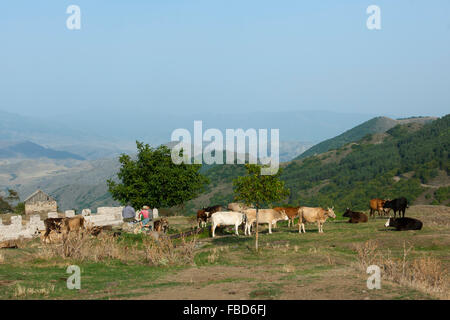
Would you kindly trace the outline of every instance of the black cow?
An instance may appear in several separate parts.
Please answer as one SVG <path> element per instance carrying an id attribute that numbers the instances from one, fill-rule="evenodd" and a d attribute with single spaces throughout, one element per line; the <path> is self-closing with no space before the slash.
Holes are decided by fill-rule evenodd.
<path id="1" fill-rule="evenodd" d="M 385 225 L 385 227 L 395 227 L 397 231 L 416 230 L 421 230 L 423 225 L 423 223 L 419 220 L 412 218 L 396 218 L 398 219 L 393 218 L 389 218 Z"/>
<path id="2" fill-rule="evenodd" d="M 401 197 L 395 199 L 386 201 L 383 206 L 385 208 L 389 208 L 393 209 L 394 213 L 394 219 L 396 216 L 396 212 L 399 211 L 399 218 L 401 213 L 402 216 L 400 217 L 404 217 L 405 215 L 405 211 L 408 206 L 407 200 L 405 197 Z"/>
<path id="3" fill-rule="evenodd" d="M 350 218 L 348 222 L 351 223 L 367 222 L 368 220 L 368 219 L 367 215 L 361 212 L 355 212 L 347 208 L 344 214 L 343 213 L 343 217 L 348 217 Z"/>
<path id="4" fill-rule="evenodd" d="M 222 211 L 222 206 L 220 205 L 214 205 L 216 206 L 212 206 L 205 208 L 202 209 L 206 211 L 207 212 L 209 212 L 209 216 L 210 216 L 214 213 L 217 212 Z"/>

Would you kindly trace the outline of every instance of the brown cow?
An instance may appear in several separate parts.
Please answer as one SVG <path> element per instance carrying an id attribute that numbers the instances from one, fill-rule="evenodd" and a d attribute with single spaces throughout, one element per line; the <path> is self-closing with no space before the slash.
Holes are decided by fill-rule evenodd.
<path id="1" fill-rule="evenodd" d="M 288 227 L 291 227 L 291 223 L 292 221 L 292 226 L 294 226 L 294 220 L 299 214 L 299 208 L 301 207 L 275 207 L 273 209 L 279 212 L 284 211 L 288 217 L 289 218 L 288 223 Z M 275 228 L 276 226 L 276 222 L 274 226 Z"/>
<path id="2" fill-rule="evenodd" d="M 55 231 L 55 233 L 61 233 L 61 227 L 63 223 L 63 219 L 65 218 L 48 218 L 44 220 L 44 223 L 46 230 L 43 236 L 43 238 L 42 240 L 47 243 L 48 242 L 50 241 L 49 236 L 49 234 L 53 231 Z"/>
<path id="3" fill-rule="evenodd" d="M 344 212 L 343 217 L 348 217 L 350 218 L 348 222 L 351 223 L 357 223 L 361 222 L 363 223 L 368 221 L 368 219 L 367 215 L 361 212 L 355 212 L 347 208 L 345 214 Z"/>
<path id="4" fill-rule="evenodd" d="M 375 217 L 375 211 L 377 212 L 379 216 L 381 215 L 380 212 L 384 212 L 383 213 L 384 216 L 385 214 L 390 211 L 386 211 L 383 206 L 387 200 L 378 198 L 376 198 L 370 200 L 370 217 Z"/>
<path id="5" fill-rule="evenodd" d="M 200 223 L 204 228 L 206 225 L 207 221 L 211 216 L 213 214 L 217 212 L 222 211 L 222 206 L 218 205 L 214 205 L 216 206 L 212 206 L 201 209 L 197 211 L 197 219 L 198 227 L 200 227 Z"/>
<path id="6" fill-rule="evenodd" d="M 62 230 L 64 236 L 67 236 L 71 231 L 75 231 L 79 232 L 82 229 L 84 229 L 84 224 L 85 220 L 83 216 L 79 215 L 81 216 L 77 216 L 69 218 L 64 218 L 62 222 L 61 228 L 61 232 Z"/>

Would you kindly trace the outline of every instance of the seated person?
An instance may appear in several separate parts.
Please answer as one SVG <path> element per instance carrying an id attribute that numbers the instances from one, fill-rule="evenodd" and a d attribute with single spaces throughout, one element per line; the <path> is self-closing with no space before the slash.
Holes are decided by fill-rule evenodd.
<path id="1" fill-rule="evenodd" d="M 140 224 L 141 228 L 144 227 L 150 227 L 152 230 L 153 228 L 153 221 L 151 212 L 149 211 L 149 207 L 147 206 L 143 206 L 143 208 L 139 215 L 140 217 Z"/>

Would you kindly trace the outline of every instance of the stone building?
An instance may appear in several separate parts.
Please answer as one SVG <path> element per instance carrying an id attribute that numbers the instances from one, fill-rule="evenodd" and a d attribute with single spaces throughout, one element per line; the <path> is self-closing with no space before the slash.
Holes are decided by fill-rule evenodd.
<path id="1" fill-rule="evenodd" d="M 33 214 L 53 212 L 57 212 L 57 204 L 56 200 L 41 190 L 38 189 L 26 199 L 24 200 L 25 206 L 25 214 Z"/>

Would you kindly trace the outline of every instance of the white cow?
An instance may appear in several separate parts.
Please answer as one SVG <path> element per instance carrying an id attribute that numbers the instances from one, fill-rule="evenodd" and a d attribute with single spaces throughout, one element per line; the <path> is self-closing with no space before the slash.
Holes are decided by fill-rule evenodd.
<path id="1" fill-rule="evenodd" d="M 272 232 L 271 228 L 273 224 L 274 224 L 278 221 L 283 220 L 287 220 L 289 219 L 287 215 L 284 210 L 279 211 L 272 209 L 258 209 L 258 223 L 263 224 L 267 223 L 269 226 L 269 234 L 273 233 Z M 243 211 L 246 215 L 245 235 L 251 235 L 251 227 L 256 221 L 256 209 L 248 209 Z"/>
<path id="2" fill-rule="evenodd" d="M 236 226 L 235 227 L 235 231 L 236 235 L 239 235 L 238 231 L 238 227 L 244 222 L 245 222 L 245 216 L 244 214 L 240 212 L 228 211 L 220 211 L 215 213 L 211 216 L 211 224 L 212 236 L 215 237 L 215 230 L 217 226 L 232 225 Z"/>

